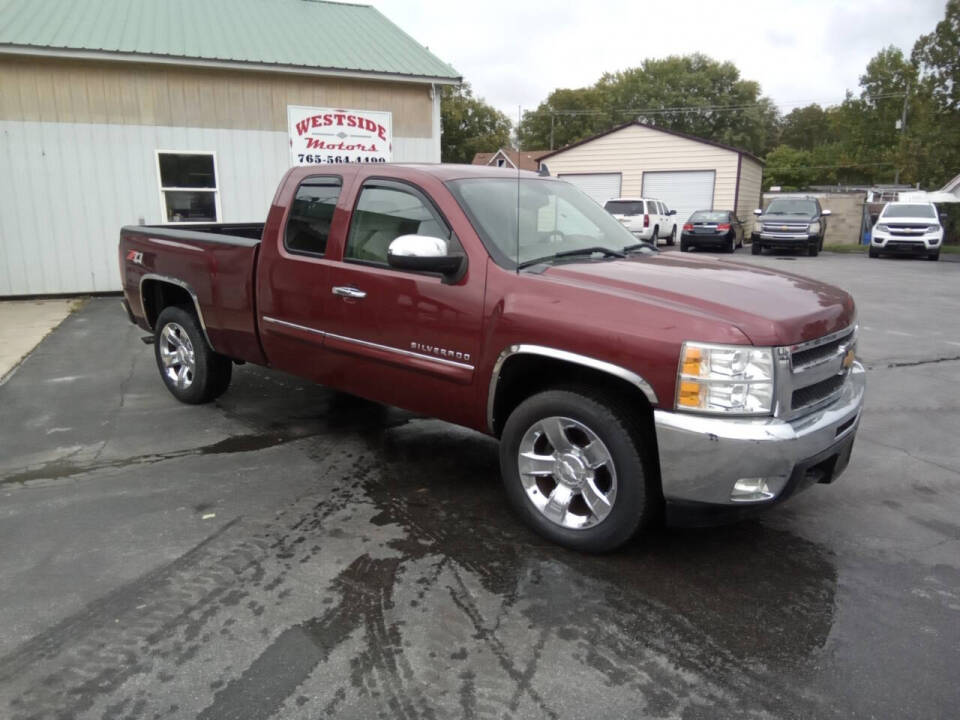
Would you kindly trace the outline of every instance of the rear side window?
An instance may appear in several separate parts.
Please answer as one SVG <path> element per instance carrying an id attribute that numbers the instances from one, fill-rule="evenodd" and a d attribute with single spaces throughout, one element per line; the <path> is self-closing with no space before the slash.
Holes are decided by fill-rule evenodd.
<path id="1" fill-rule="evenodd" d="M 656 202 L 654 201 L 647 201 L 647 214 L 659 214 Z"/>
<path id="2" fill-rule="evenodd" d="M 298 188 L 288 218 L 284 238 L 284 245 L 289 252 L 323 256 L 325 253 L 335 208 L 341 189 L 341 179 L 334 177 L 314 177 L 305 179 Z"/>
<path id="3" fill-rule="evenodd" d="M 354 211 L 344 257 L 344 259 L 386 265 L 388 245 L 398 236 L 413 234 L 451 240 L 451 234 L 445 223 L 422 196 L 414 190 L 391 184 L 366 186 L 362 189 Z"/>

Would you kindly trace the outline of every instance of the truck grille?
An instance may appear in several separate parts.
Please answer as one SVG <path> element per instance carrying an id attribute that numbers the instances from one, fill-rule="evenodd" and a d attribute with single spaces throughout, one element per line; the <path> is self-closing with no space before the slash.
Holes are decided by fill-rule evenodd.
<path id="1" fill-rule="evenodd" d="M 890 234 L 896 236 L 910 237 L 924 235 L 929 224 L 893 224 L 888 225 Z"/>
<path id="2" fill-rule="evenodd" d="M 841 331 L 807 342 L 787 348 L 781 348 L 781 372 L 778 384 L 778 416 L 792 418 L 814 410 L 834 400 L 841 392 L 846 382 L 849 370 L 843 364 L 848 351 L 856 344 L 856 328 L 852 326 Z"/>

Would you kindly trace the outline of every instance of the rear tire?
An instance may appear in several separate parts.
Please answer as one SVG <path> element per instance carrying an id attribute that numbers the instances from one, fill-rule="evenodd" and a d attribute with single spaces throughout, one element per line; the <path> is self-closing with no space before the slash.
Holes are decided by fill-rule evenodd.
<path id="1" fill-rule="evenodd" d="M 660 238 L 659 231 L 659 226 L 654 226 L 652 234 L 652 242 L 655 246 L 659 245 Z"/>
<path id="2" fill-rule="evenodd" d="M 760 255 L 762 252 L 762 248 L 761 244 L 757 241 L 753 241 L 751 245 L 751 255 Z"/>
<path id="3" fill-rule="evenodd" d="M 724 250 L 728 253 L 734 253 L 736 249 L 736 241 L 735 237 L 730 239 L 728 247 Z"/>
<path id="4" fill-rule="evenodd" d="M 584 389 L 558 389 L 539 393 L 522 402 L 507 419 L 500 442 L 500 463 L 505 490 L 512 507 L 534 531 L 559 545 L 585 552 L 604 552 L 614 550 L 632 538 L 640 528 L 651 524 L 662 504 L 662 495 L 652 473 L 647 472 L 644 461 L 644 450 L 651 451 L 652 429 L 634 407 L 629 409 L 614 397 Z"/>
<path id="5" fill-rule="evenodd" d="M 215 352 L 208 344 L 196 316 L 185 307 L 169 306 L 161 312 L 156 322 L 154 344 L 155 358 L 163 381 L 170 393 L 180 401 L 189 404 L 202 404 L 214 400 L 226 391 L 232 378 L 232 363 L 230 359 Z"/>
<path id="6" fill-rule="evenodd" d="M 681 239 L 680 247 L 680 251 L 683 252 L 689 252 L 691 248 L 690 247 L 686 242 Z"/>

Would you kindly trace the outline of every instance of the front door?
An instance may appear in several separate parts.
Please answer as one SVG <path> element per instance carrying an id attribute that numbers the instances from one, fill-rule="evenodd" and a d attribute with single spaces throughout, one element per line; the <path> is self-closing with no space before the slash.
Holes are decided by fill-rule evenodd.
<path id="1" fill-rule="evenodd" d="M 414 185 L 393 180 L 369 179 L 359 190 L 344 246 L 342 263 L 330 263 L 326 289 L 330 300 L 324 345 L 331 368 L 330 383 L 361 396 L 457 422 L 468 422 L 473 416 L 475 368 L 480 342 L 485 263 L 475 257 L 462 278 L 452 283 L 437 275 L 392 269 L 386 262 L 389 243 L 400 235 L 417 234 L 446 239 L 451 252 L 464 252 L 455 233 L 426 192 Z"/>

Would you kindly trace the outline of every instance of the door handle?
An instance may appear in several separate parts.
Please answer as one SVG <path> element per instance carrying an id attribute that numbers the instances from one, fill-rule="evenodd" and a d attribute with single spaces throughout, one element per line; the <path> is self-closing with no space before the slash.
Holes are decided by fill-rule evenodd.
<path id="1" fill-rule="evenodd" d="M 350 286 L 334 286 L 332 289 L 332 294 L 340 296 L 355 299 L 362 299 L 366 297 L 366 292 Z"/>

